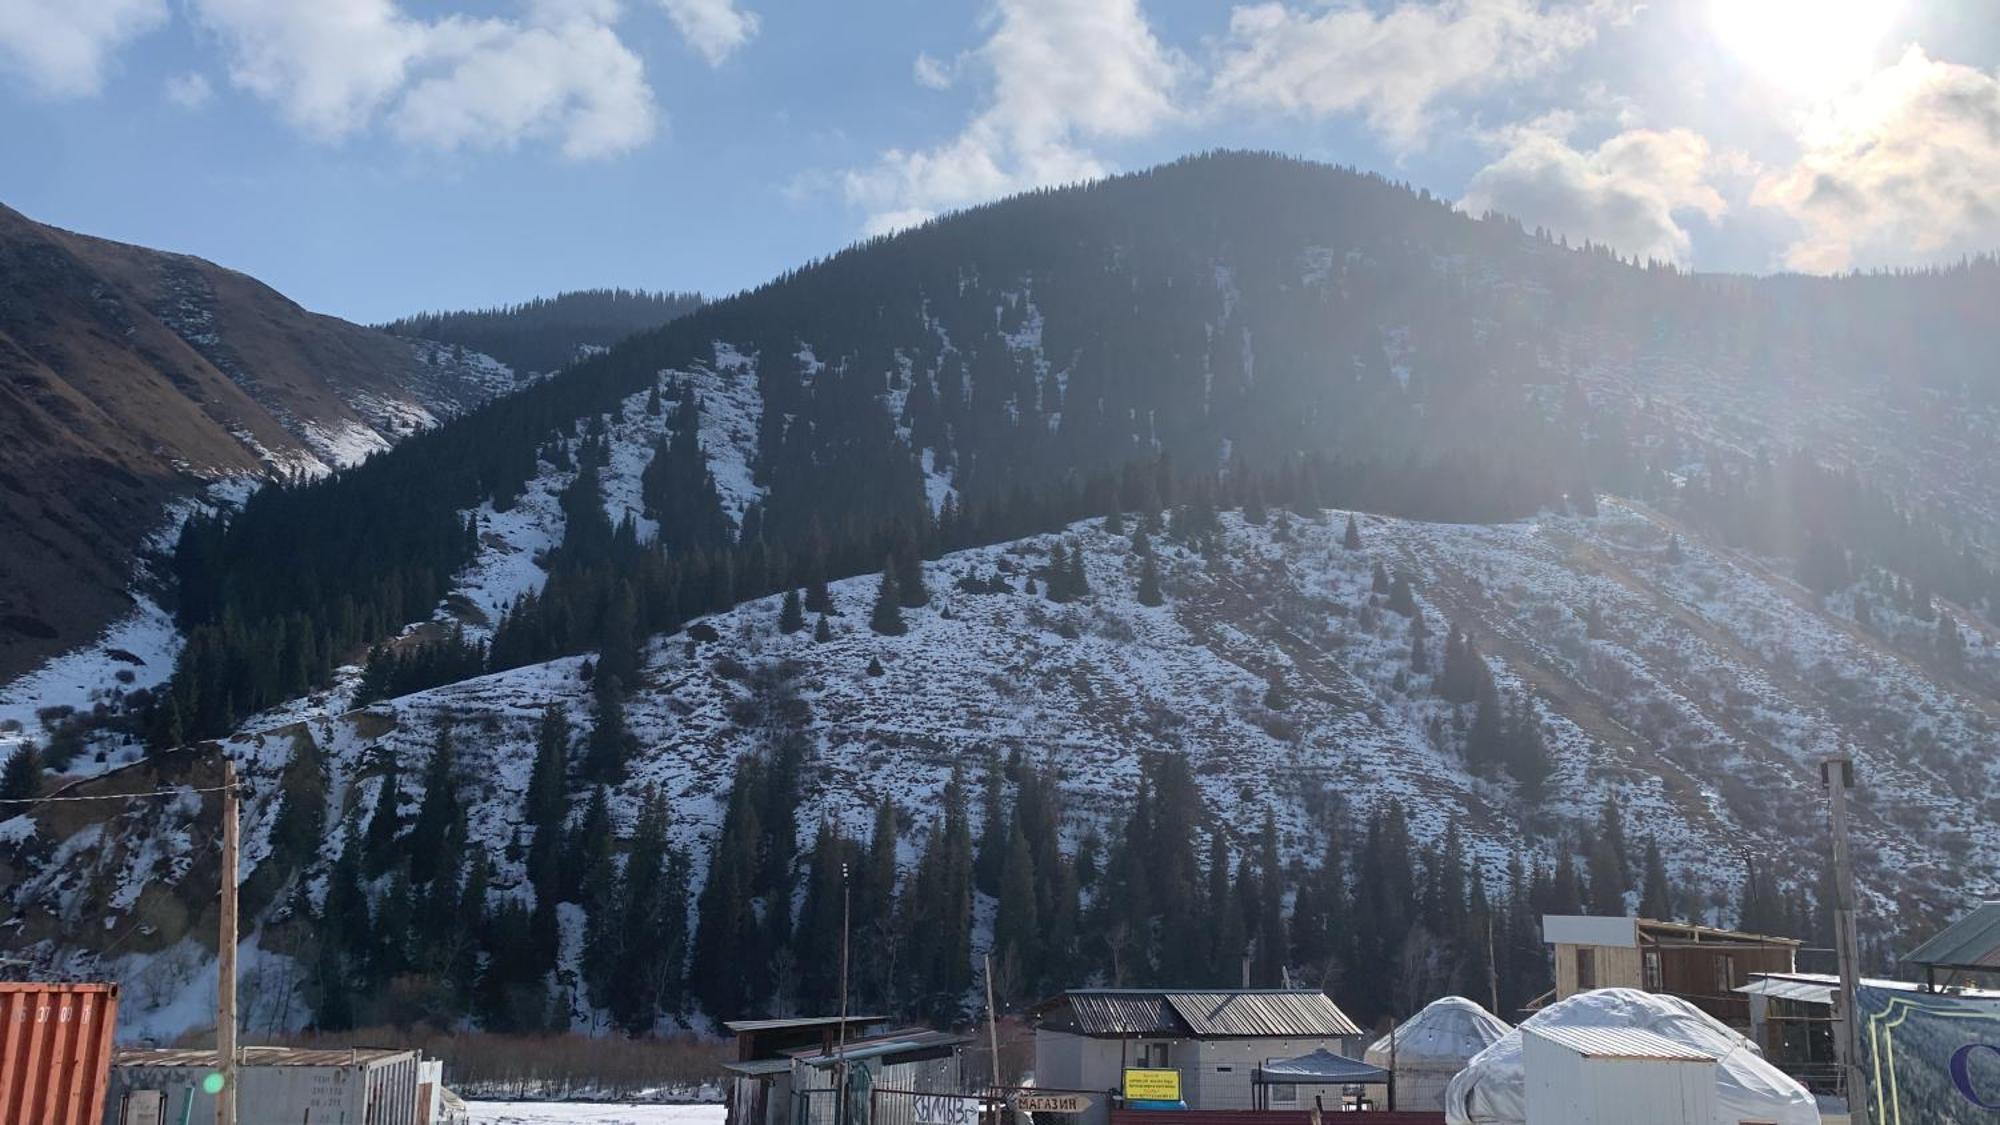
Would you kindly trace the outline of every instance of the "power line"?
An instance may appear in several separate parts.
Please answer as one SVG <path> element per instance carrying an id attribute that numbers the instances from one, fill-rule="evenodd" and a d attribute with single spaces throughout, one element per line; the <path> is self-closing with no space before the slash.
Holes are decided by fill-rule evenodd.
<path id="1" fill-rule="evenodd" d="M 227 785 L 203 788 L 177 788 L 122 794 L 65 796 L 0 799 L 0 805 L 29 805 L 59 802 L 81 802 L 127 800 L 157 797 L 175 797 L 193 794 L 201 794 L 222 792 L 233 787 Z"/>

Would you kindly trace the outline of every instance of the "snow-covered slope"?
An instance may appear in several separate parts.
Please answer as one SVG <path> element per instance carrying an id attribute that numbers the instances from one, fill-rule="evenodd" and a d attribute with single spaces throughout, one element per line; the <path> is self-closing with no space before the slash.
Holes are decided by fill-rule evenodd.
<path id="1" fill-rule="evenodd" d="M 630 831 L 643 793 L 657 786 L 673 803 L 675 836 L 702 873 L 737 757 L 759 745 L 772 713 L 788 709 L 814 747 L 800 823 L 808 834 L 825 816 L 863 834 L 874 802 L 886 796 L 915 811 L 930 806 L 955 764 L 975 767 L 990 748 L 1061 766 L 1072 840 L 1123 815 L 1146 749 L 1187 753 L 1211 811 L 1241 838 L 1275 809 L 1287 854 L 1313 859 L 1306 803 L 1321 788 L 1340 790 L 1357 816 L 1392 799 L 1405 804 L 1418 838 L 1435 839 L 1456 823 L 1474 860 L 1496 881 L 1517 851 L 1549 863 L 1570 829 L 1615 793 L 1634 836 L 1657 840 L 1678 878 L 1727 891 L 1753 855 L 1803 884 L 1823 821 L 1812 762 L 1837 744 L 1858 757 L 1862 874 L 1877 916 L 1934 909 L 1968 892 L 1966 873 L 2000 871 L 2000 833 L 1990 803 L 2000 771 L 1988 753 L 1997 723 L 1989 696 L 1971 686 L 2000 669 L 1989 643 L 1974 644 L 1966 681 L 1952 684 L 1752 561 L 1676 542 L 1665 519 L 1635 505 L 1607 501 L 1595 519 L 1554 516 L 1489 528 L 1361 517 L 1362 549 L 1342 547 L 1343 514 L 1275 514 L 1261 526 L 1226 513 L 1223 547 L 1205 556 L 1155 536 L 1167 601 L 1149 609 L 1134 598 L 1141 558 L 1095 520 L 1053 535 L 950 555 L 926 566 L 931 605 L 907 612 L 908 634 L 884 638 L 866 628 L 875 577 L 835 582 L 829 640 L 779 632 L 777 599 L 758 600 L 653 643 L 626 715 L 641 749 L 611 805 L 619 831 Z M 407 814 L 440 717 L 459 729 L 471 838 L 496 861 L 496 887 L 523 889 L 521 810 L 540 712 L 556 702 L 585 724 L 594 706 L 582 656 L 474 679 L 339 714 L 341 692 L 257 722 L 227 744 L 255 792 L 245 837 L 246 877 L 268 856 L 276 777 L 299 740 L 310 739 L 330 763 L 326 860 L 373 805 L 384 760 L 400 761 Z M 164 963 L 199 989 L 181 933 L 144 905 L 185 879 L 181 898 L 199 900 L 209 842 L 193 799 L 87 829 L 48 811 L 0 824 L 20 873 L 8 943 L 45 959 L 105 948 L 107 969 L 153 983 L 129 1007 L 136 1026 L 160 1031 L 177 994 L 156 984 Z M 1555 763 L 1545 799 L 1531 806 L 1513 783 L 1474 775 L 1462 758 L 1464 709 L 1436 697 L 1430 675 L 1410 672 L 1410 624 L 1370 591 L 1376 561 L 1412 577 L 1436 654 L 1454 619 L 1473 629 L 1503 690 L 1532 697 Z M 1023 590 L 1058 541 L 1083 548 L 1091 593 L 1066 605 Z M 1286 706 L 1266 707 L 1272 677 L 1285 684 Z M 270 961 L 268 979 L 291 982 L 297 968 Z"/>

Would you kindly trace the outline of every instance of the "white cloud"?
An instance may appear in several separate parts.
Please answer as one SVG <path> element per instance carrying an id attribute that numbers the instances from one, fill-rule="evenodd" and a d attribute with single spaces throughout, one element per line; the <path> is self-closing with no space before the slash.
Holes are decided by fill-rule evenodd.
<path id="1" fill-rule="evenodd" d="M 1102 176 L 1108 167 L 1087 147 L 1090 141 L 1140 136 L 1181 115 L 1173 94 L 1186 72 L 1186 60 L 1156 39 L 1136 0 L 997 0 L 989 39 L 965 59 L 965 66 L 989 73 L 993 85 L 982 107 L 956 138 L 928 150 L 890 150 L 872 167 L 849 171 L 843 179 L 847 198 L 870 212 L 866 228 L 874 233 L 912 224 L 945 209 L 963 206 L 1026 188 Z"/>
<path id="2" fill-rule="evenodd" d="M 1729 163 L 1714 156 L 1705 137 L 1688 129 L 1635 129 L 1619 132 L 1588 152 L 1572 147 L 1562 134 L 1568 122 L 1559 115 L 1507 133 L 1506 152 L 1474 175 L 1459 206 L 1474 214 L 1498 210 L 1526 224 L 1612 247 L 1624 253 L 1686 265 L 1690 256 L 1690 237 L 1679 216 L 1695 212 L 1714 222 L 1729 210 L 1713 180 Z"/>
<path id="3" fill-rule="evenodd" d="M 36 92 L 52 97 L 78 97 L 97 93 L 102 87 L 109 58 L 126 43 L 163 25 L 169 16 L 165 0 L 0 0 L 0 67 L 20 74 Z"/>
<path id="4" fill-rule="evenodd" d="M 1357 112 L 1392 143 L 1403 148 L 1421 148 L 1427 138 L 1435 103 L 1446 96 L 1474 94 L 1545 73 L 1594 38 L 1598 25 L 1618 13 L 1604 1 L 1544 3 L 1540 0 L 1406 0 L 1379 14 L 1361 0 L 1337 0 L 1324 10 L 1300 10 L 1275 1 L 1234 7 L 1210 89 L 1217 105 L 1317 117 Z"/>
<path id="5" fill-rule="evenodd" d="M 163 92 L 167 99 L 182 108 L 192 110 L 201 108 L 212 99 L 213 91 L 208 79 L 198 72 L 189 72 L 169 77 L 164 83 Z"/>
<path id="6" fill-rule="evenodd" d="M 1810 271 L 1919 265 L 1948 254 L 2000 250 L 2000 78 L 1971 67 L 1930 59 L 1921 48 L 1912 46 L 1901 60 L 1811 116 L 1801 134 L 1802 153 L 1794 165 L 1759 180 L 1751 201 L 1789 215 L 1801 228 L 1800 236 L 1785 249 L 1783 262 L 1792 268 Z"/>
<path id="7" fill-rule="evenodd" d="M 756 36 L 762 24 L 756 13 L 738 8 L 733 0 L 658 0 L 678 31 L 712 66 L 719 65 Z"/>
<path id="8" fill-rule="evenodd" d="M 945 63 L 924 52 L 920 52 L 913 63 L 913 78 L 919 85 L 932 90 L 944 90 L 949 88 L 955 80 L 956 64 Z"/>
<path id="9" fill-rule="evenodd" d="M 323 140 L 340 140 L 385 119 L 393 135 L 408 143 L 443 149 L 513 146 L 525 140 L 556 139 L 567 156 L 585 158 L 617 154 L 644 142 L 655 130 L 658 117 L 641 62 L 602 20 L 617 15 L 617 6 L 604 0 L 540 0 L 525 21 L 447 16 L 432 20 L 413 18 L 390 0 L 323 0 L 300 4 L 250 0 L 193 0 L 200 18 L 225 43 L 234 84 L 274 104 L 289 123 Z"/>

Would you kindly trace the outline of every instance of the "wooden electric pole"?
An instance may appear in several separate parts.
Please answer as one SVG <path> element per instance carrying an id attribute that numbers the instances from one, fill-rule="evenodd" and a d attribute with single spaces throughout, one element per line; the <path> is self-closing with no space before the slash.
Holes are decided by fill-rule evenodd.
<path id="1" fill-rule="evenodd" d="M 992 962 L 990 953 L 984 956 L 984 969 L 989 1045 L 992 1058 L 991 1073 L 995 1099 L 1000 1097 L 1001 1078 L 1000 1063 L 997 1036 L 997 1018 L 995 1010 L 992 977 Z"/>
<path id="2" fill-rule="evenodd" d="M 842 894 L 842 920 L 840 966 L 840 1016 L 836 1067 L 837 1079 L 835 1118 L 837 1125 L 846 1125 L 848 1118 L 848 1075 L 845 1051 L 849 1008 L 848 1004 L 850 903 L 851 899 L 848 863 L 843 862 L 841 866 Z"/>
<path id="3" fill-rule="evenodd" d="M 1836 901 L 1834 916 L 1835 941 L 1838 963 L 1841 1023 L 1840 1048 L 1849 1113 L 1853 1125 L 1869 1125 L 1864 1073 L 1860 1052 L 1861 1041 L 1857 1000 L 1859 966 L 1856 896 L 1849 841 L 1846 798 L 1854 783 L 1852 760 L 1844 753 L 1836 753 L 1821 761 L 1822 782 L 1828 794 L 1831 822 Z"/>
<path id="4" fill-rule="evenodd" d="M 226 757 L 223 764 L 223 788 L 221 793 L 222 839 L 218 949 L 218 978 L 216 1028 L 216 1040 L 219 1072 L 223 1085 L 216 1098 L 216 1125 L 237 1125 L 237 975 L 239 840 L 239 808 L 236 771 L 233 762 Z"/>

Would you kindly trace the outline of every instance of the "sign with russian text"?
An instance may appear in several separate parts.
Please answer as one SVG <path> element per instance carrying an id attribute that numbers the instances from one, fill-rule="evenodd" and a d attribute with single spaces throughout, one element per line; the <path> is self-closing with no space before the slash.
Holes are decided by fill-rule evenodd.
<path id="1" fill-rule="evenodd" d="M 1018 1111 L 1031 1113 L 1076 1114 L 1087 1112 L 1092 1107 L 1093 1099 L 1087 1094 L 1070 1092 L 1056 1093 L 1030 1093 L 1024 1092 L 1014 1096 L 1014 1106 Z"/>
<path id="2" fill-rule="evenodd" d="M 1857 993 L 1868 1099 L 1876 1125 L 2000 1125 L 2000 999 L 1863 987 Z"/>
<path id="3" fill-rule="evenodd" d="M 1152 1068 L 1128 1068 L 1124 1070 L 1123 1093 L 1126 1101 L 1164 1101 L 1175 1102 L 1182 1100 L 1180 1071 L 1174 1069 Z"/>

